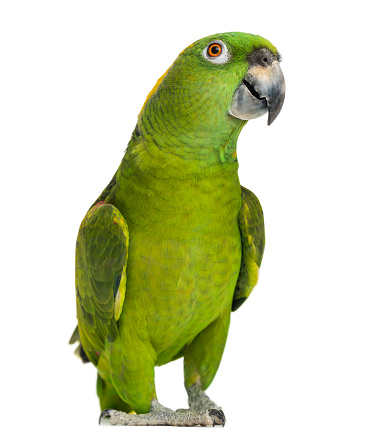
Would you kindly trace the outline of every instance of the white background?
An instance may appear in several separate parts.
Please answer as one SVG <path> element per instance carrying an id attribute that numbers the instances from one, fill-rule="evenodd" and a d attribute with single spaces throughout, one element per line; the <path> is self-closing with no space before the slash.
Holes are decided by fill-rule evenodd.
<path id="1" fill-rule="evenodd" d="M 164 2 L 38 1 L 3 1 L 0 9 L 1 233 L 1 402 L 2 432 L 12 425 L 12 434 L 3 439 L 169 439 L 198 439 L 327 440 L 389 440 L 391 436 L 390 275 L 390 97 L 389 16 L 382 1 L 220 1 Z M 241 183 L 257 194 L 264 208 L 267 240 L 259 284 L 246 304 L 233 316 L 226 350 L 217 377 L 208 392 L 222 406 L 228 419 L 225 429 L 131 428 L 97 427 L 99 408 L 95 390 L 96 373 L 92 365 L 82 365 L 67 342 L 75 326 L 74 249 L 78 227 L 86 211 L 111 178 L 121 159 L 146 95 L 181 50 L 203 36 L 230 31 L 257 33 L 270 40 L 281 52 L 288 93 L 281 114 L 269 128 L 265 117 L 249 123 L 242 132 L 238 148 Z M 156 370 L 158 396 L 162 403 L 175 409 L 186 405 L 181 360 Z"/>

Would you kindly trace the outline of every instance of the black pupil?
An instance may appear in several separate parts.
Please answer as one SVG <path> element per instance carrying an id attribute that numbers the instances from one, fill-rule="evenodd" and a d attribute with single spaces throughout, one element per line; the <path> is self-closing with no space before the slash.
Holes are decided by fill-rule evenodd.
<path id="1" fill-rule="evenodd" d="M 215 55 L 219 54 L 220 50 L 220 47 L 217 45 L 213 45 L 210 49 L 210 53 L 213 55 Z"/>

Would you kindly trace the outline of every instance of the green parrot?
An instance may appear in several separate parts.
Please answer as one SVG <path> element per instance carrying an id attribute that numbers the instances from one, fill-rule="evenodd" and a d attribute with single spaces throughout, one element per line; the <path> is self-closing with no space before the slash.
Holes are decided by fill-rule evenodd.
<path id="1" fill-rule="evenodd" d="M 98 370 L 97 391 L 102 411 L 100 419 L 108 415 L 112 424 L 135 425 L 225 425 L 225 414 L 205 393 L 216 373 L 222 357 L 228 333 L 231 312 L 239 308 L 248 297 L 256 284 L 265 244 L 263 213 L 257 196 L 239 184 L 236 148 L 238 136 L 248 120 L 268 114 L 268 124 L 272 123 L 282 108 L 285 92 L 285 81 L 279 64 L 280 54 L 270 42 L 259 36 L 243 33 L 222 33 L 198 40 L 183 51 L 160 79 L 147 97 L 121 164 L 108 185 L 90 208 L 81 224 L 76 245 L 76 298 L 78 324 L 70 343 L 81 342 L 76 352 L 86 362 L 91 361 Z M 174 411 L 158 403 L 154 379 L 154 367 L 184 357 L 184 374 L 190 409 Z"/>

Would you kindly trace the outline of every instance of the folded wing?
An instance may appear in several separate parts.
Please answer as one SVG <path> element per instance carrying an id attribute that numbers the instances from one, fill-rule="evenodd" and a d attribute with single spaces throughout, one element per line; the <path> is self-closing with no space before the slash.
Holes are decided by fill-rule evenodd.
<path id="1" fill-rule="evenodd" d="M 76 247 L 76 285 L 78 330 L 82 347 L 89 360 L 96 364 L 100 353 L 104 348 L 106 337 L 112 343 L 118 334 L 117 323 L 121 313 L 126 291 L 126 269 L 128 253 L 129 237 L 128 228 L 125 220 L 117 208 L 110 204 L 98 203 L 89 210 L 80 227 Z"/>
<path id="2" fill-rule="evenodd" d="M 258 199 L 252 192 L 244 187 L 241 187 L 242 191 L 242 205 L 238 219 L 242 242 L 242 258 L 240 271 L 233 300 L 232 311 L 237 310 L 249 296 L 258 281 L 258 275 L 263 255 L 265 243 L 265 237 L 264 222 L 262 208 Z"/>

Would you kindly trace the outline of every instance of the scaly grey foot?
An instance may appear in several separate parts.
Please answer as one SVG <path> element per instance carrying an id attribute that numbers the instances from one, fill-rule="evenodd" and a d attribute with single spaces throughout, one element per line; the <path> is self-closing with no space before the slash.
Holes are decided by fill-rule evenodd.
<path id="1" fill-rule="evenodd" d="M 102 418 L 110 415 L 110 423 L 113 425 L 122 424 L 120 425 L 143 426 L 192 426 L 225 425 L 225 417 L 223 411 L 216 409 L 209 409 L 197 411 L 176 412 L 163 406 L 154 398 L 151 403 L 151 409 L 149 414 L 130 414 L 112 409 L 107 409 L 102 412 L 99 419 L 99 424 Z"/>

